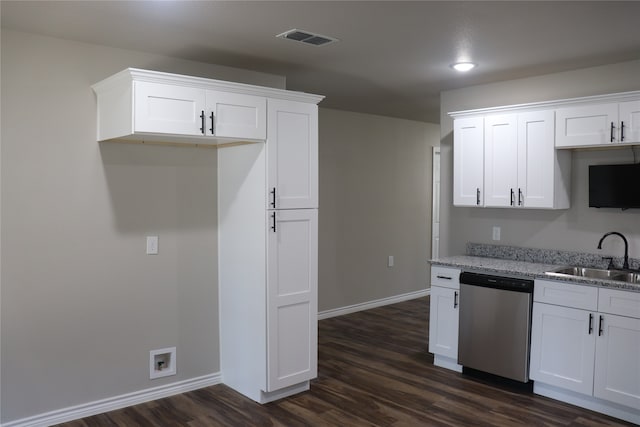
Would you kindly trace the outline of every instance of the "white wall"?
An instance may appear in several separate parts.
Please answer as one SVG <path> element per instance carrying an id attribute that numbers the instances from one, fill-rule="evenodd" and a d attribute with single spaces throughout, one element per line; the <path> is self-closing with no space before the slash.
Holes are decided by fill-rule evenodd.
<path id="1" fill-rule="evenodd" d="M 466 242 L 495 243 L 538 248 L 551 248 L 623 256 L 623 240 L 613 237 L 606 240 L 602 251 L 597 250 L 598 239 L 606 232 L 616 230 L 626 235 L 629 240 L 630 256 L 640 258 L 640 212 L 636 210 L 597 209 L 588 207 L 588 165 L 629 162 L 633 161 L 632 149 L 604 150 L 577 150 L 572 153 L 571 209 L 558 211 L 475 208 L 452 207 L 452 121 L 447 112 L 478 108 L 585 96 L 628 91 L 640 89 L 640 60 L 634 61 L 473 87 L 443 92 L 441 96 L 441 203 L 441 256 L 464 254 Z M 496 242 L 491 241 L 491 230 L 493 225 L 502 226 L 502 241 Z M 635 150 L 640 161 L 640 149 Z"/>
<path id="2" fill-rule="evenodd" d="M 2 422 L 213 373 L 219 371 L 217 291 L 217 261 L 216 150 L 96 143 L 96 104 L 90 85 L 126 67 L 138 67 L 283 88 L 283 77 L 74 42 L 3 30 L 1 39 L 2 113 L 1 217 L 2 221 L 1 252 Z M 149 381 L 149 350 L 177 346 L 177 376 Z M 160 255 L 145 256 L 145 235 L 160 235 Z"/>
<path id="3" fill-rule="evenodd" d="M 434 124 L 320 108 L 320 199 L 319 222 L 319 311 L 329 310 L 403 294 L 428 288 L 429 269 L 427 261 L 430 257 L 431 242 L 432 146 L 438 145 L 439 126 Z M 395 266 L 388 269 L 386 260 L 389 255 L 395 256 Z"/>

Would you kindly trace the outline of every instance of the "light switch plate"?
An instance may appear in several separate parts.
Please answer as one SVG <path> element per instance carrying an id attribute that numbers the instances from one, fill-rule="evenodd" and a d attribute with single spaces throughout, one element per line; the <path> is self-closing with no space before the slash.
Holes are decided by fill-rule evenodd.
<path id="1" fill-rule="evenodd" d="M 150 255 L 154 255 L 158 254 L 158 250 L 159 240 L 158 236 L 146 236 L 146 254 Z"/>

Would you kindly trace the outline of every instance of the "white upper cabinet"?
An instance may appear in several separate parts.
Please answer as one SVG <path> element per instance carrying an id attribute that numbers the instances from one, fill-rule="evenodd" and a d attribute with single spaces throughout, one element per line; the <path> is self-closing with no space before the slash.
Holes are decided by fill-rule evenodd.
<path id="1" fill-rule="evenodd" d="M 269 193 L 267 203 L 267 209 L 295 209 L 318 208 L 318 128 L 317 105 L 283 100 L 273 100 L 269 99 L 268 106 L 267 169 L 267 189 Z"/>
<path id="2" fill-rule="evenodd" d="M 484 190 L 484 126 L 482 117 L 455 119 L 454 124 L 454 169 L 453 184 L 454 188 L 453 201 L 454 206 L 483 206 Z"/>
<path id="3" fill-rule="evenodd" d="M 205 91 L 197 88 L 147 82 L 134 82 L 133 91 L 133 102 L 134 106 L 133 121 L 133 133 L 154 133 L 184 135 L 201 136 L 205 134 L 204 120 L 205 102 Z M 101 125 L 99 131 L 108 132 Z M 105 115 L 108 111 L 100 111 Z"/>
<path id="4" fill-rule="evenodd" d="M 504 207 L 515 206 L 515 192 L 518 186 L 518 148 L 517 115 L 512 114 L 508 115 L 494 115 L 485 117 L 484 129 L 485 135 L 484 165 L 485 188 L 484 207 Z"/>
<path id="5" fill-rule="evenodd" d="M 164 143 L 220 144 L 264 141 L 267 136 L 267 100 L 278 100 L 316 104 L 324 97 L 297 92 L 202 78 L 129 68 L 91 86 L 97 97 L 97 141 L 120 140 L 133 142 Z"/>
<path id="6" fill-rule="evenodd" d="M 640 100 L 638 101 L 634 101 L 620 102 L 619 107 L 620 133 L 620 142 L 625 143 L 636 143 L 640 142 Z"/>
<path id="7" fill-rule="evenodd" d="M 569 107 L 556 110 L 557 119 L 556 136 L 556 147 L 572 147 L 609 144 L 617 142 L 618 107 L 617 103 Z"/>
<path id="8" fill-rule="evenodd" d="M 549 110 L 506 114 L 489 114 L 484 116 L 471 118 L 463 117 L 454 119 L 454 206 L 510 207 L 519 208 L 564 209 L 569 207 L 570 152 L 555 151 L 554 140 L 554 110 Z"/>
<path id="9" fill-rule="evenodd" d="M 257 96 L 216 91 L 206 91 L 206 119 L 207 127 L 205 131 L 206 135 L 212 136 L 234 138 L 243 138 L 263 141 L 266 137 L 266 98 Z"/>
<path id="10" fill-rule="evenodd" d="M 640 100 L 631 100 L 619 102 L 597 103 L 556 109 L 557 124 L 556 129 L 556 148 L 570 148 L 595 146 L 606 147 L 611 145 L 640 143 Z"/>

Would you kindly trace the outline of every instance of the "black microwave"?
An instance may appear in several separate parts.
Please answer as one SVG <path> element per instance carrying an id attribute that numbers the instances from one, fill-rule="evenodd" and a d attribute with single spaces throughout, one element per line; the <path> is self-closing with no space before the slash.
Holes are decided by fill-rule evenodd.
<path id="1" fill-rule="evenodd" d="M 635 163 L 631 164 L 601 165 L 589 165 L 589 207 L 604 208 L 620 208 L 624 209 L 635 208 L 640 208 L 640 163 Z"/>

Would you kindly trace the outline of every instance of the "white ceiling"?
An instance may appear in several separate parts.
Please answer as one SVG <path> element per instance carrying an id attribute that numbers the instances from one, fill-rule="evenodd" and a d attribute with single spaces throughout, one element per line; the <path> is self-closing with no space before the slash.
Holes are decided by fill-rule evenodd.
<path id="1" fill-rule="evenodd" d="M 640 59 L 640 1 L 585 1 L 486 2 L 482 1 L 253 1 L 1 1 L 2 27 L 63 38 L 284 75 L 289 89 L 327 95 L 321 106 L 431 122 L 439 122 L 439 91 L 467 86 L 629 60 Z M 339 43 L 316 47 L 276 38 L 276 35 L 294 27 L 340 39 Z M 458 74 L 449 68 L 449 64 L 462 59 L 477 62 L 479 67 L 468 74 Z"/>

